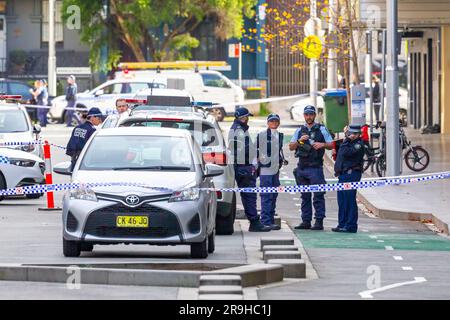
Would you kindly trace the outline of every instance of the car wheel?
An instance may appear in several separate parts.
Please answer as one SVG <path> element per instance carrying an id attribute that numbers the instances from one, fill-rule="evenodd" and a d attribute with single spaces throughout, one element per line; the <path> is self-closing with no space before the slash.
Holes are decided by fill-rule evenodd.
<path id="1" fill-rule="evenodd" d="M 208 253 L 213 253 L 215 250 L 215 230 L 213 230 L 213 231 L 208 237 Z"/>
<path id="2" fill-rule="evenodd" d="M 217 121 L 223 121 L 225 117 L 225 112 L 223 108 L 214 108 L 212 109 L 211 109 L 210 113 L 215 117 Z"/>
<path id="3" fill-rule="evenodd" d="M 80 245 L 80 247 L 81 251 L 90 252 L 92 252 L 94 247 L 94 245 L 90 243 L 82 242 Z"/>
<path id="4" fill-rule="evenodd" d="M 2 190 L 6 189 L 6 182 L 4 178 L 2 173 L 0 171 L 0 190 Z M 0 201 L 1 201 L 5 198 L 2 196 L 0 196 Z"/>
<path id="5" fill-rule="evenodd" d="M 195 243 L 191 244 L 191 258 L 198 259 L 202 259 L 207 258 L 208 254 L 208 240 L 209 236 L 206 236 L 204 240 L 203 241 L 199 243 Z"/>
<path id="6" fill-rule="evenodd" d="M 81 252 L 81 246 L 80 242 L 67 240 L 63 238 L 63 253 L 65 257 L 79 257 Z"/>
<path id="7" fill-rule="evenodd" d="M 44 195 L 42 193 L 38 193 L 36 194 L 26 194 L 26 198 L 29 199 L 38 199 Z"/>
<path id="8" fill-rule="evenodd" d="M 230 213 L 226 216 L 225 217 L 217 215 L 216 218 L 216 226 L 217 234 L 220 235 L 232 235 L 234 232 L 234 225 L 236 214 L 236 195 L 234 192 L 233 197 Z"/>
<path id="9" fill-rule="evenodd" d="M 55 119 L 50 116 L 50 114 L 47 114 L 47 122 L 50 124 L 56 124 L 62 122 L 61 120 Z"/>

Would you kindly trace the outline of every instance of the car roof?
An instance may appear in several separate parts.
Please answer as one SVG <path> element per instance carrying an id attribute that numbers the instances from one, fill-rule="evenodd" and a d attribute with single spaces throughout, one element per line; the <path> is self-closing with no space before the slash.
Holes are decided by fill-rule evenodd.
<path id="1" fill-rule="evenodd" d="M 22 105 L 18 104 L 14 104 L 10 103 L 2 104 L 0 102 L 0 110 L 18 110 L 25 111 L 26 109 Z"/>
<path id="2" fill-rule="evenodd" d="M 141 83 L 152 83 L 154 79 L 149 79 L 144 77 L 140 77 L 138 78 L 125 78 L 115 79 L 109 80 L 103 83 L 103 85 L 106 85 L 120 83 L 132 83 L 136 82 Z M 155 83 L 159 83 L 157 82 L 155 81 Z"/>
<path id="3" fill-rule="evenodd" d="M 163 128 L 141 127 L 118 127 L 114 128 L 108 128 L 97 131 L 96 136 L 134 136 L 138 135 L 149 136 L 164 136 L 181 137 L 185 137 L 190 138 L 191 134 L 186 130 L 171 128 Z"/>
<path id="4" fill-rule="evenodd" d="M 149 88 L 147 89 L 142 89 L 137 92 L 136 91 L 136 96 L 149 96 L 153 95 L 158 96 L 167 96 L 184 97 L 188 97 L 192 98 L 189 92 L 185 90 L 174 89 L 160 88 Z"/>
<path id="5" fill-rule="evenodd" d="M 158 110 L 138 110 L 134 112 L 128 117 L 123 119 L 123 121 L 136 118 L 143 119 L 151 117 L 162 118 L 169 118 L 167 119 L 179 118 L 185 120 L 201 120 L 209 122 L 202 113 L 198 112 L 173 111 Z"/>

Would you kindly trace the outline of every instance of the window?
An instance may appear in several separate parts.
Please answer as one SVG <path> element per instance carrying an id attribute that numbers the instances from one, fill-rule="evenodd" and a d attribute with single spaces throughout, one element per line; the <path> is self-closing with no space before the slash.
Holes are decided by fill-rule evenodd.
<path id="1" fill-rule="evenodd" d="M 31 99 L 31 93 L 29 92 L 30 88 L 26 85 L 21 83 L 15 82 L 9 82 L 9 90 L 8 94 L 15 95 L 20 95 L 23 97 L 21 98 Z"/>
<path id="2" fill-rule="evenodd" d="M 29 130 L 27 121 L 23 111 L 17 110 L 0 110 L 0 133 L 8 133 L 21 132 L 25 132 Z"/>
<path id="3" fill-rule="evenodd" d="M 55 6 L 55 42 L 63 42 L 63 32 L 62 9 L 62 1 L 56 1 Z M 42 42 L 47 42 L 48 44 L 49 38 L 49 10 L 48 8 L 49 4 L 49 0 L 43 0 L 42 3 Z"/>
<path id="4" fill-rule="evenodd" d="M 230 88 L 230 87 L 225 80 L 220 75 L 207 73 L 203 73 L 201 74 L 203 82 L 205 86 L 223 88 Z"/>
<path id="5" fill-rule="evenodd" d="M 122 90 L 122 84 L 120 83 L 115 83 L 117 84 L 112 84 L 99 89 L 104 91 L 104 94 L 120 94 Z"/>
<path id="6" fill-rule="evenodd" d="M 128 93 L 136 93 L 140 90 L 149 88 L 149 85 L 146 83 L 123 83 L 122 90 L 121 88 L 121 93 L 125 94 Z"/>

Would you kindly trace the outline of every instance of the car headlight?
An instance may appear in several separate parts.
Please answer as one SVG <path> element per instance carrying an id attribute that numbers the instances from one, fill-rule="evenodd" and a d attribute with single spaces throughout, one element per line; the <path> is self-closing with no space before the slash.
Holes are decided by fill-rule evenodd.
<path id="1" fill-rule="evenodd" d="M 98 200 L 94 191 L 90 189 L 85 188 L 81 188 L 81 189 L 70 190 L 69 193 L 69 198 L 72 200 L 81 200 L 92 201 L 97 202 Z"/>
<path id="2" fill-rule="evenodd" d="M 35 149 L 36 148 L 35 145 L 31 144 L 25 144 L 27 145 L 16 146 L 14 149 L 26 152 L 33 152 Z"/>
<path id="3" fill-rule="evenodd" d="M 169 202 L 188 201 L 193 201 L 199 199 L 200 193 L 199 189 L 197 188 L 190 188 L 183 190 L 174 192 L 171 197 L 170 196 Z"/>
<path id="4" fill-rule="evenodd" d="M 14 159 L 10 158 L 9 160 L 10 164 L 23 167 L 33 167 L 35 165 L 35 161 L 24 159 Z"/>

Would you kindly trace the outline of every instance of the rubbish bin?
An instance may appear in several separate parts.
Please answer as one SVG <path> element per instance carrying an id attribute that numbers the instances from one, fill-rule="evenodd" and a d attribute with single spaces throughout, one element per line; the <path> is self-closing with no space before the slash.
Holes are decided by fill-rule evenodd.
<path id="1" fill-rule="evenodd" d="M 329 131 L 335 133 L 342 132 L 344 127 L 348 125 L 348 114 L 347 93 L 345 89 L 334 89 L 332 90 L 325 90 L 320 93 L 324 101 L 324 122 Z"/>
<path id="2" fill-rule="evenodd" d="M 246 90 L 246 98 L 249 99 L 259 99 L 263 96 L 261 94 L 262 88 L 260 87 L 248 87 Z"/>

